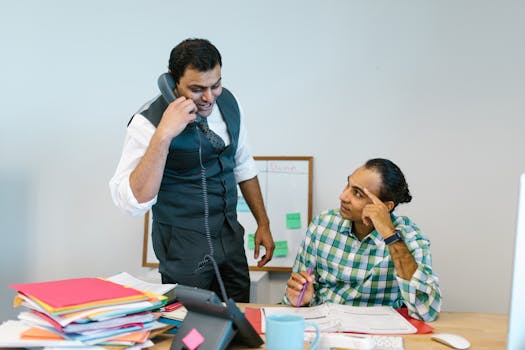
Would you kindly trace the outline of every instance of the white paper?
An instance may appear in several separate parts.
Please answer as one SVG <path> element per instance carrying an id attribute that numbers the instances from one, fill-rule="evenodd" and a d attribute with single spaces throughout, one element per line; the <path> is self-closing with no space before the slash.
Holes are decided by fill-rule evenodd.
<path id="1" fill-rule="evenodd" d="M 274 314 L 295 314 L 303 316 L 306 321 L 316 322 L 319 326 L 322 332 L 346 332 L 372 334 L 407 334 L 416 333 L 418 330 L 396 311 L 392 307 L 386 306 L 376 306 L 366 307 L 336 304 L 332 303 L 325 303 L 320 305 L 311 307 L 267 307 L 263 308 L 263 320 L 262 324 L 263 332 L 265 332 L 266 316 Z"/>
<path id="2" fill-rule="evenodd" d="M 136 278 L 126 272 L 122 272 L 118 274 L 107 278 L 107 280 L 139 290 L 151 292 L 159 295 L 163 295 L 175 288 L 176 284 L 155 284 L 144 281 Z"/>

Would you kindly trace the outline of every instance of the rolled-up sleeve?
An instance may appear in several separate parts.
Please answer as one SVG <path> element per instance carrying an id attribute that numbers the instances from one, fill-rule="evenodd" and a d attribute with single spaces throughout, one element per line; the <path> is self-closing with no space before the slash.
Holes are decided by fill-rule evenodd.
<path id="1" fill-rule="evenodd" d="M 236 166 L 234 169 L 234 173 L 237 183 L 243 182 L 243 181 L 251 179 L 258 175 L 258 172 L 256 164 L 254 160 L 248 138 L 248 133 L 243 110 L 240 104 L 239 105 L 240 114 L 240 128 L 238 144 L 237 150 L 235 156 Z"/>
<path id="2" fill-rule="evenodd" d="M 418 238 L 407 242 L 407 244 L 415 259 L 418 267 L 410 280 L 406 280 L 396 277 L 402 297 L 411 317 L 428 321 L 436 320 L 441 309 L 441 294 L 438 277 L 433 273 L 432 266 L 432 260 L 430 250 L 430 242 L 426 239 L 422 239 L 419 234 L 414 234 L 418 231 L 409 232 Z"/>
<path id="3" fill-rule="evenodd" d="M 110 192 L 114 204 L 119 208 L 130 215 L 137 216 L 145 214 L 156 202 L 157 198 L 156 196 L 150 201 L 143 203 L 139 203 L 132 192 L 129 181 L 130 175 L 139 163 L 145 153 L 155 129 L 151 123 L 141 115 L 135 115 L 127 129 L 122 154 L 116 170 L 109 183 Z"/>

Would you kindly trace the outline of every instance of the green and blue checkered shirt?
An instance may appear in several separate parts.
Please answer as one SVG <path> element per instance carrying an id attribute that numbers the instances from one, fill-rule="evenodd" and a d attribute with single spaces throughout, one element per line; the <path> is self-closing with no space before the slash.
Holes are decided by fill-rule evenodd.
<path id="1" fill-rule="evenodd" d="M 428 321 L 436 320 L 441 307 L 441 295 L 438 278 L 433 274 L 429 247 L 430 243 L 417 226 L 407 217 L 391 215 L 394 226 L 401 231 L 404 241 L 415 260 L 418 266 L 410 281 L 404 280 L 397 276 L 389 251 L 380 234 L 375 229 L 360 242 L 351 230 L 352 222 L 341 217 L 338 209 L 325 211 L 312 220 L 302 244 L 299 248 L 293 267 L 294 272 L 309 270 L 308 266 L 314 266 L 313 274 L 315 275 L 314 296 L 309 306 L 329 302 L 359 306 L 388 305 L 397 308 L 406 306 L 411 317 Z M 285 295 L 283 302 L 290 304 Z"/>

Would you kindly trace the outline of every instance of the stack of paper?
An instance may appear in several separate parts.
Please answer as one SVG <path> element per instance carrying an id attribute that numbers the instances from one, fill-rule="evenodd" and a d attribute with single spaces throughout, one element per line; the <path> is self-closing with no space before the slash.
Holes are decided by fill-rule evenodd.
<path id="1" fill-rule="evenodd" d="M 136 289 L 153 293 L 166 296 L 168 299 L 168 303 L 172 302 L 175 298 L 175 294 L 174 290 L 177 284 L 172 284 L 150 283 L 136 278 L 126 272 L 122 272 L 118 274 L 107 278 L 107 279 L 113 282 Z"/>
<path id="2" fill-rule="evenodd" d="M 63 342 L 64 346 L 71 346 L 71 341 L 80 345 L 109 345 L 130 346 L 147 342 L 151 330 L 155 325 L 160 313 L 153 312 L 166 304 L 167 298 L 157 294 L 132 288 L 102 278 L 78 278 L 63 280 L 37 283 L 19 284 L 9 286 L 18 292 L 14 302 L 14 306 L 24 306 L 27 310 L 21 312 L 18 317 L 22 322 L 10 321 L 9 327 L 18 327 L 20 340 L 31 340 L 37 343 L 44 340 L 53 341 L 55 347 Z"/>
<path id="3" fill-rule="evenodd" d="M 178 328 L 181 324 L 186 315 L 187 311 L 181 303 L 177 302 L 172 302 L 175 298 L 175 290 L 176 284 L 168 284 L 150 283 L 136 278 L 125 272 L 123 272 L 108 278 L 108 280 L 137 289 L 154 293 L 166 296 L 169 304 L 160 309 L 161 315 L 158 321 L 162 323 L 173 327 L 166 332 L 172 334 L 177 332 Z"/>

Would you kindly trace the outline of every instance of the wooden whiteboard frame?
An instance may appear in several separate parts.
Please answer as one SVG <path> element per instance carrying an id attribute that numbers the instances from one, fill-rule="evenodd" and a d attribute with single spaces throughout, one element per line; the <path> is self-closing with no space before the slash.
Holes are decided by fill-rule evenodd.
<path id="1" fill-rule="evenodd" d="M 158 261 L 155 256 L 155 261 L 158 262 L 153 262 L 148 259 L 148 253 L 153 251 L 151 244 L 149 243 L 149 239 L 151 236 L 151 209 L 146 212 L 144 222 L 144 228 L 143 249 L 142 262 L 142 266 L 145 267 L 157 268 L 159 265 Z M 153 255 L 154 257 L 154 252 Z"/>
<path id="2" fill-rule="evenodd" d="M 313 157 L 309 156 L 255 156 L 254 160 L 273 161 L 303 161 L 307 162 L 308 172 L 308 186 L 307 190 L 308 192 L 307 196 L 308 200 L 307 207 L 307 224 L 311 221 L 312 217 L 313 173 Z M 145 214 L 144 223 L 143 250 L 142 255 L 142 267 L 158 268 L 159 264 L 155 256 L 150 242 L 151 234 L 151 209 Z M 291 272 L 291 266 L 281 266 L 265 267 L 249 266 L 249 269 L 253 271 L 268 271 Z M 272 222 L 272 218 L 270 218 L 270 225 Z"/>

